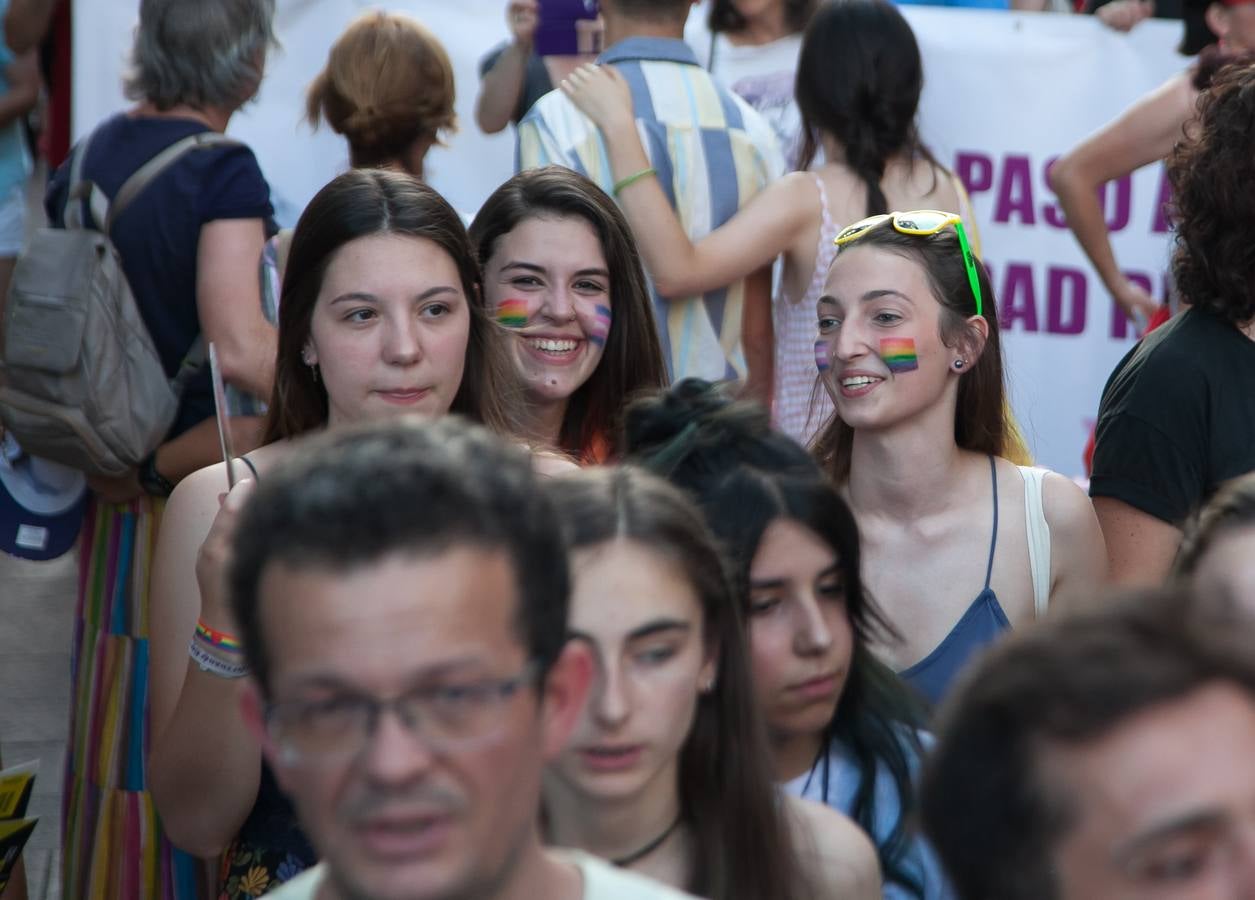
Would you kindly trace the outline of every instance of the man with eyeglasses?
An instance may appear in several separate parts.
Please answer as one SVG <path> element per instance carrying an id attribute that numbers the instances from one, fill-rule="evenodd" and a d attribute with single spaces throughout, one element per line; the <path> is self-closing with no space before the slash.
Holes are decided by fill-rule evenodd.
<path id="1" fill-rule="evenodd" d="M 554 516 L 528 457 L 474 426 L 450 420 L 432 423 L 405 421 L 337 431 L 312 440 L 258 486 L 244 509 L 234 540 L 230 587 L 252 680 L 243 711 L 323 863 L 267 895 L 280 900 L 609 900 L 682 898 L 681 894 L 584 855 L 543 849 L 539 831 L 540 778 L 544 763 L 560 750 L 574 724 L 591 678 L 588 651 L 565 643 L 569 571 Z"/>

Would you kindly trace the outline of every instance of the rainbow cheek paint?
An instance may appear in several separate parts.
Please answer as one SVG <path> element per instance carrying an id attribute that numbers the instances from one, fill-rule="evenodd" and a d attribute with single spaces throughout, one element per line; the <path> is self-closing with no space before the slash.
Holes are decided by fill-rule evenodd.
<path id="1" fill-rule="evenodd" d="M 509 328 L 520 328 L 525 327 L 529 319 L 528 310 L 528 304 L 525 299 L 504 299 L 497 307 L 496 316 L 498 323 Z"/>
<path id="2" fill-rule="evenodd" d="M 885 338 L 880 340 L 880 355 L 891 372 L 897 374 L 918 370 L 918 362 L 915 343 L 912 338 Z"/>
<path id="3" fill-rule="evenodd" d="M 829 370 L 831 366 L 830 364 L 827 341 L 820 339 L 815 342 L 814 346 L 815 360 L 818 371 L 822 373 Z"/>
<path id="4" fill-rule="evenodd" d="M 595 314 L 594 321 L 588 333 L 588 341 L 599 347 L 604 347 L 609 335 L 612 319 L 611 309 L 604 305 L 599 304 L 595 306 Z"/>

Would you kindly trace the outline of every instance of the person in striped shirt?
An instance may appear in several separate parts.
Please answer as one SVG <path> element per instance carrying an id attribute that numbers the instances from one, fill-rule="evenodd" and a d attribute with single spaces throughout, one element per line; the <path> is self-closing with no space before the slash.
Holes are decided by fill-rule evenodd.
<path id="1" fill-rule="evenodd" d="M 682 38 L 691 0 L 601 0 L 607 48 L 598 62 L 615 67 L 631 85 L 635 118 L 650 161 L 649 167 L 616 182 L 599 129 L 558 90 L 538 100 L 518 127 L 516 168 L 521 170 L 553 163 L 573 168 L 613 195 L 640 178 L 657 177 L 691 240 L 698 239 L 728 221 L 753 195 L 783 173 L 783 159 L 773 130 L 750 106 L 710 78 Z M 669 296 L 652 285 L 660 337 L 671 378 L 695 376 L 711 380 L 746 379 L 749 395 L 769 399 L 774 341 L 771 328 L 770 267 L 739 281 L 696 296 Z"/>

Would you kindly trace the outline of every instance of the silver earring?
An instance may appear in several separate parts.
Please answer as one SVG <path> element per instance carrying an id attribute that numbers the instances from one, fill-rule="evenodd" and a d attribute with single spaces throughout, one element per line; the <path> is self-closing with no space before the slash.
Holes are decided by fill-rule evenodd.
<path id="1" fill-rule="evenodd" d="M 312 361 L 310 352 L 307 349 L 302 352 L 302 361 L 310 370 L 311 377 L 316 384 L 319 380 L 319 376 L 318 367 L 316 363 Z"/>
<path id="2" fill-rule="evenodd" d="M 959 359 L 954 361 L 953 366 L 957 371 L 963 368 L 965 364 L 965 360 Z"/>

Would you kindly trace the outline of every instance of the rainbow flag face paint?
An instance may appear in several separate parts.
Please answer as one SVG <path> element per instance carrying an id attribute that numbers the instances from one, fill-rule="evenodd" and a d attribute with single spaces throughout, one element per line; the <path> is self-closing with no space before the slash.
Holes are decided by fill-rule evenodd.
<path id="1" fill-rule="evenodd" d="M 593 344 L 599 347 L 604 347 L 610 330 L 612 319 L 611 309 L 605 305 L 597 304 L 595 308 L 594 320 L 588 334 L 588 340 Z"/>
<path id="2" fill-rule="evenodd" d="M 509 328 L 521 328 L 526 326 L 529 317 L 527 300 L 519 299 L 506 299 L 499 304 L 496 311 L 497 321 L 502 325 Z"/>
<path id="3" fill-rule="evenodd" d="M 880 354 L 890 371 L 895 374 L 899 374 L 919 369 L 915 343 L 912 338 L 885 338 L 880 340 Z"/>
<path id="4" fill-rule="evenodd" d="M 820 339 L 815 342 L 814 346 L 815 360 L 818 371 L 822 373 L 830 369 L 827 341 Z"/>

